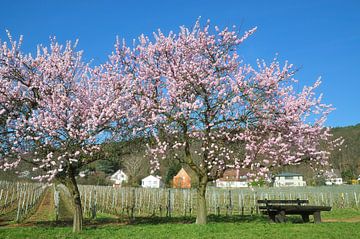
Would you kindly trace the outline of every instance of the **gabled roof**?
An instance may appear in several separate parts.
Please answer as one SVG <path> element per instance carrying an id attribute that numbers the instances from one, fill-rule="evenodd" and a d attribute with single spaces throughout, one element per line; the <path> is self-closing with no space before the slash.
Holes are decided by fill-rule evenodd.
<path id="1" fill-rule="evenodd" d="M 247 173 L 250 171 L 247 169 L 239 168 L 241 169 L 229 168 L 231 169 L 226 169 L 222 177 L 217 180 L 222 181 L 246 181 L 247 179 Z"/>
<path id="2" fill-rule="evenodd" d="M 153 180 L 159 180 L 160 182 L 161 178 L 162 177 L 150 175 L 142 179 L 142 181 Z"/>
<path id="3" fill-rule="evenodd" d="M 189 174 L 188 174 L 184 168 L 181 168 L 180 170 L 175 177 L 186 176 L 184 177 L 189 177 L 190 178 Z"/>
<path id="4" fill-rule="evenodd" d="M 112 176 L 120 174 L 122 174 L 126 175 L 123 170 L 120 169 L 118 170 L 113 174 L 112 175 Z"/>

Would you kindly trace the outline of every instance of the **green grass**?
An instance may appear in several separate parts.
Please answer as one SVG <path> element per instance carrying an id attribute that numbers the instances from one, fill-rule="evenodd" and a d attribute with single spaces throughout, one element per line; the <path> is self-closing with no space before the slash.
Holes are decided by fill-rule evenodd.
<path id="1" fill-rule="evenodd" d="M 111 217 L 102 213 L 96 221 L 87 221 L 83 231 L 78 234 L 72 234 L 70 224 L 41 224 L 29 227 L 13 227 L 4 227 L 0 228 L 0 239 L 34 238 L 38 239 L 59 238 L 103 238 L 107 239 L 116 238 L 139 238 L 143 239 L 150 238 L 184 238 L 188 239 L 195 238 L 204 238 L 208 239 L 215 238 L 249 238 L 264 239 L 269 238 L 273 239 L 292 238 L 360 238 L 360 220 L 354 220 L 354 222 L 341 222 L 342 219 L 347 219 L 360 218 L 360 210 L 350 209 L 343 209 L 326 213 L 322 213 L 324 220 L 329 219 L 337 220 L 340 222 L 325 222 L 320 224 L 306 223 L 296 223 L 299 221 L 290 219 L 289 223 L 279 224 L 270 224 L 266 218 L 257 216 L 233 217 L 221 217 L 209 216 L 210 222 L 206 225 L 198 225 L 192 224 L 195 218 L 161 218 L 157 217 L 151 218 L 137 218 L 133 221 L 119 223 L 119 219 Z"/>
<path id="2" fill-rule="evenodd" d="M 353 218 L 355 217 L 360 218 L 360 209 L 351 208 L 348 208 L 344 209 L 337 209 L 327 212 L 322 212 L 321 215 L 323 219 L 344 219 Z"/>
<path id="3" fill-rule="evenodd" d="M 91 238 L 104 238 L 108 239 L 113 238 L 184 238 L 241 238 L 305 238 L 360 238 L 359 223 L 337 223 L 309 224 L 292 224 L 288 223 L 284 224 L 254 223 L 210 223 L 206 225 L 182 224 L 139 225 L 125 225 L 97 227 L 88 227 L 82 232 L 76 235 L 73 235 L 70 227 L 57 227 L 53 228 L 43 227 L 0 228 L 0 237 L 12 239 L 21 238 Z"/>

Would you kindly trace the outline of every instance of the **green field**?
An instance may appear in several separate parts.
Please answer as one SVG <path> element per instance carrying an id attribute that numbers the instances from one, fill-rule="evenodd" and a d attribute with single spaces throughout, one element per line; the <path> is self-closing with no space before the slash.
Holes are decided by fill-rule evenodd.
<path id="1" fill-rule="evenodd" d="M 95 221 L 87 221 L 82 233 L 74 235 L 71 231 L 71 226 L 65 223 L 55 224 L 40 223 L 33 225 L 17 225 L 15 224 L 0 228 L 0 238 L 38 238 L 104 238 L 108 239 L 113 238 L 202 238 L 275 238 L 360 238 L 360 211 L 355 209 L 343 209 L 322 214 L 324 223 L 318 224 L 309 223 L 305 224 L 300 222 L 297 217 L 290 218 L 288 223 L 278 224 L 269 223 L 265 217 L 258 216 L 250 217 L 252 216 L 225 218 L 212 216 L 208 225 L 198 225 L 192 224 L 195 218 L 137 218 L 131 222 L 120 222 L 116 219 L 107 217 L 104 215 Z"/>

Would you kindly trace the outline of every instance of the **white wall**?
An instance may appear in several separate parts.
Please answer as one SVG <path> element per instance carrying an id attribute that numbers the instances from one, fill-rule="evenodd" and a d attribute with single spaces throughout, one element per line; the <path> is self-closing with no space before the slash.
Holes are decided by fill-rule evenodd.
<path id="1" fill-rule="evenodd" d="M 162 183 L 160 179 L 152 176 L 149 176 L 145 178 L 142 181 L 142 187 L 145 188 L 160 188 L 162 185 Z"/>
<path id="2" fill-rule="evenodd" d="M 114 174 L 111 176 L 110 180 L 114 181 L 114 184 L 122 184 L 122 183 L 127 181 L 128 179 L 127 175 L 122 171 L 120 170 L 118 171 Z"/>
<path id="3" fill-rule="evenodd" d="M 342 185 L 343 183 L 343 182 L 342 178 L 330 178 L 332 179 L 327 179 L 325 183 L 327 185 Z"/>
<path id="4" fill-rule="evenodd" d="M 303 176 L 283 177 L 285 176 L 276 176 L 275 179 L 274 183 L 274 187 L 291 186 L 306 186 L 306 182 L 303 180 Z"/>
<path id="5" fill-rule="evenodd" d="M 244 187 L 248 187 L 248 182 L 244 181 L 225 181 L 217 180 L 216 183 L 216 187 L 228 187 L 233 188 Z"/>

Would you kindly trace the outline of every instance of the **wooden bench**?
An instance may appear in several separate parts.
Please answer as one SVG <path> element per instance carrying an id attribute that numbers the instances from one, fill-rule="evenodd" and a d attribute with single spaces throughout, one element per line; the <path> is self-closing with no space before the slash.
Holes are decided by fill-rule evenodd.
<path id="1" fill-rule="evenodd" d="M 313 215 L 314 219 L 314 223 L 321 223 L 321 214 L 320 216 L 321 211 L 330 211 L 331 207 L 327 206 L 323 206 L 305 205 L 303 204 L 307 204 L 310 202 L 307 200 L 302 200 L 298 199 L 294 200 L 270 200 L 264 199 L 266 200 L 258 200 L 257 203 L 261 205 L 259 205 L 259 210 L 264 214 L 268 215 L 270 220 L 273 222 L 286 222 L 286 215 L 301 215 L 304 222 L 309 222 L 309 215 Z"/>

